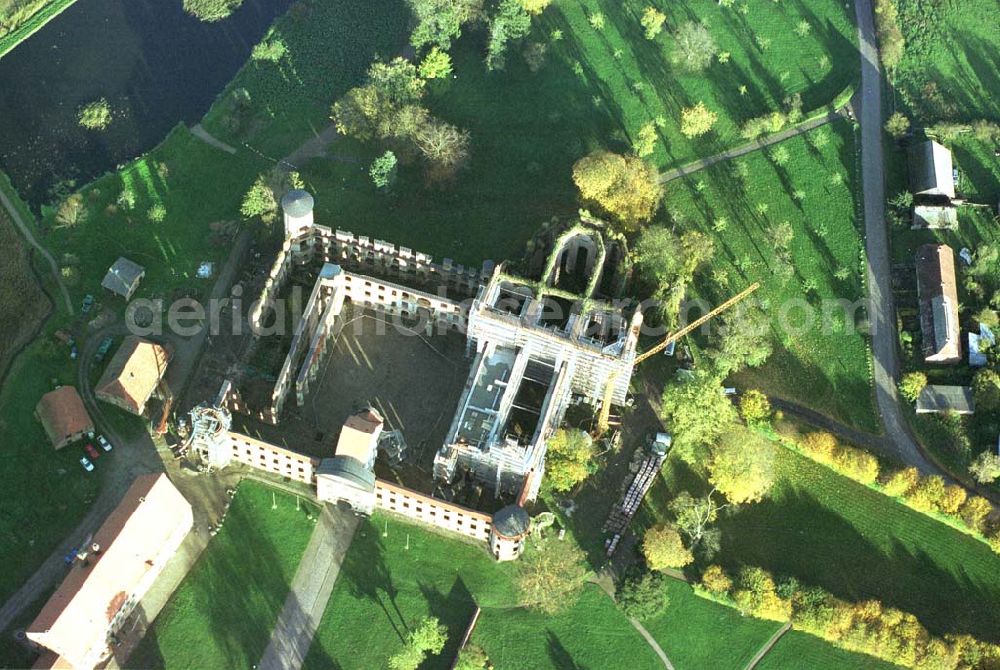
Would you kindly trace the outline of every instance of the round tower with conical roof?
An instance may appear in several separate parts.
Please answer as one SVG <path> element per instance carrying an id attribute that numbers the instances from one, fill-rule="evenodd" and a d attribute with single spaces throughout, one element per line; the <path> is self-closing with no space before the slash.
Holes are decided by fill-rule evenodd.
<path id="1" fill-rule="evenodd" d="M 490 550 L 495 559 L 499 561 L 507 561 L 517 559 L 523 551 L 525 539 L 530 528 L 530 518 L 523 506 L 513 504 L 502 508 L 493 515 L 490 537 Z"/>
<path id="2" fill-rule="evenodd" d="M 294 189 L 286 193 L 281 200 L 283 214 L 285 238 L 291 240 L 300 236 L 312 228 L 314 222 L 313 218 L 314 198 L 309 192 L 301 189 Z"/>

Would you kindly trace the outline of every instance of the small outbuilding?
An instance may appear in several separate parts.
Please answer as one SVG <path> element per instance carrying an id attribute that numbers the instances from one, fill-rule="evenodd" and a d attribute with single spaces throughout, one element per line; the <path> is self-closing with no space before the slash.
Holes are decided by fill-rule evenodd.
<path id="1" fill-rule="evenodd" d="M 929 205 L 918 205 L 914 207 L 912 229 L 946 229 L 953 230 L 958 227 L 957 211 L 955 207 L 951 206 Z"/>
<path id="2" fill-rule="evenodd" d="M 979 334 L 971 332 L 968 335 L 968 360 L 970 367 L 982 367 L 988 364 L 988 357 L 985 351 L 993 348 L 996 344 L 996 338 L 991 329 L 986 324 L 980 324 L 980 330 Z"/>
<path id="3" fill-rule="evenodd" d="M 71 386 L 63 386 L 42 396 L 35 409 L 35 416 L 40 422 L 54 448 L 58 450 L 94 431 L 94 425 L 77 390 Z"/>
<path id="4" fill-rule="evenodd" d="M 952 157 L 950 150 L 933 140 L 929 140 L 911 147 L 909 154 L 909 169 L 911 190 L 914 196 L 933 196 L 951 199 L 955 198 L 955 192 Z"/>
<path id="5" fill-rule="evenodd" d="M 530 518 L 526 510 L 520 505 L 512 504 L 502 508 L 493 515 L 490 537 L 490 545 L 491 553 L 497 561 L 507 561 L 516 559 L 523 551 L 525 539 L 530 529 Z"/>
<path id="6" fill-rule="evenodd" d="M 163 346 L 135 336 L 129 336 L 124 341 L 108 365 L 97 384 L 95 392 L 98 399 L 115 405 L 135 415 L 142 415 L 148 401 L 164 376 L 169 362 L 169 353 Z"/>
<path id="7" fill-rule="evenodd" d="M 946 413 L 951 412 L 964 415 L 974 414 L 975 408 L 974 396 L 971 387 L 943 385 L 927 385 L 922 391 L 917 400 L 916 407 L 916 413 Z"/>
<path id="8" fill-rule="evenodd" d="M 926 362 L 952 364 L 961 361 L 961 348 L 956 277 L 953 251 L 950 246 L 939 244 L 925 244 L 918 248 L 915 260 L 922 340 L 922 352 Z"/>
<path id="9" fill-rule="evenodd" d="M 114 294 L 129 300 L 137 289 L 145 273 L 144 268 L 136 263 L 123 257 L 119 257 L 117 261 L 111 266 L 102 282 L 102 287 Z"/>

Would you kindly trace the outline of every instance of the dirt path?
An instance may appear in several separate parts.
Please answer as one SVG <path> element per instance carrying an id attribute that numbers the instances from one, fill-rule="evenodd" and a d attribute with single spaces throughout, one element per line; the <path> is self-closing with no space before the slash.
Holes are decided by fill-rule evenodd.
<path id="1" fill-rule="evenodd" d="M 753 670 L 760 662 L 771 650 L 784 634 L 788 632 L 791 628 L 791 624 L 786 621 L 764 645 L 751 660 L 747 665 L 744 670 Z"/>
<path id="2" fill-rule="evenodd" d="M 193 135 L 204 142 L 229 154 L 233 155 L 237 153 L 237 149 L 213 136 L 199 123 L 192 127 L 190 130 Z"/>
<path id="3" fill-rule="evenodd" d="M 628 621 L 639 633 L 660 659 L 664 666 L 669 670 L 675 670 L 674 666 L 658 643 L 639 621 L 631 617 L 627 617 Z M 599 586 L 606 595 L 614 601 L 614 587 L 610 574 L 604 573 L 592 577 L 590 581 Z"/>
<path id="4" fill-rule="evenodd" d="M 796 125 L 779 132 L 703 159 L 698 160 L 660 174 L 658 181 L 662 184 L 678 178 L 690 175 L 720 162 L 748 154 L 797 136 L 841 118 L 847 118 L 847 106 L 831 112 L 825 115 L 804 121 Z"/>
<path id="5" fill-rule="evenodd" d="M 0 202 L 8 213 L 11 219 L 30 245 L 43 256 L 50 267 L 52 274 L 64 300 L 67 311 L 71 316 L 75 313 L 70 295 L 62 279 L 57 262 L 47 249 L 37 241 L 19 212 L 2 189 L 0 189 Z"/>
<path id="6" fill-rule="evenodd" d="M 358 516 L 330 505 L 325 505 L 298 567 L 288 596 L 272 632 L 270 641 L 257 668 L 261 670 L 298 670 L 306 657 L 340 571 L 341 566 L 359 522 Z"/>

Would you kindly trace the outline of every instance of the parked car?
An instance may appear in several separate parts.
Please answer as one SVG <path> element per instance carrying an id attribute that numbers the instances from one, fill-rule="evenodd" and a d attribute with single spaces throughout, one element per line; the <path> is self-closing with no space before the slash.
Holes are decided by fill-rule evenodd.
<path id="1" fill-rule="evenodd" d="M 100 454 L 94 447 L 91 443 L 87 443 L 84 448 L 90 458 L 95 460 L 99 458 Z"/>
<path id="2" fill-rule="evenodd" d="M 112 446 L 108 440 L 102 435 L 97 436 L 97 440 L 101 447 L 105 452 L 112 452 Z"/>
<path id="3" fill-rule="evenodd" d="M 113 342 L 113 338 L 109 337 L 105 337 L 101 342 L 98 350 L 95 355 L 95 360 L 101 363 L 106 356 L 110 349 Z"/>
<path id="4" fill-rule="evenodd" d="M 81 308 L 83 313 L 89 313 L 95 301 L 94 295 L 88 294 L 83 299 Z"/>
<path id="5" fill-rule="evenodd" d="M 86 457 L 81 457 L 80 461 L 79 461 L 82 466 L 86 472 L 94 472 L 94 466 L 92 462 Z"/>

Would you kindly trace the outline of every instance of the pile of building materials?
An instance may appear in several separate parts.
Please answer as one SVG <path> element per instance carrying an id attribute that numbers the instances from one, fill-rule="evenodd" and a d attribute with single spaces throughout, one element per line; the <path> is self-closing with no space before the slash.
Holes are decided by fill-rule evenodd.
<path id="1" fill-rule="evenodd" d="M 625 490 L 620 502 L 613 507 L 604 526 L 604 531 L 612 534 L 605 544 L 608 557 L 614 553 L 622 536 L 660 470 L 672 441 L 671 435 L 658 432 L 646 451 L 636 450 L 641 459 L 637 467 L 630 467 L 635 473 L 631 480 L 625 482 Z"/>

